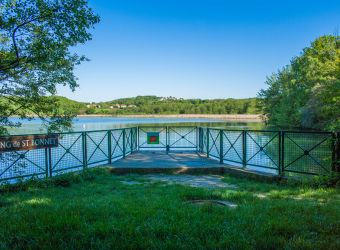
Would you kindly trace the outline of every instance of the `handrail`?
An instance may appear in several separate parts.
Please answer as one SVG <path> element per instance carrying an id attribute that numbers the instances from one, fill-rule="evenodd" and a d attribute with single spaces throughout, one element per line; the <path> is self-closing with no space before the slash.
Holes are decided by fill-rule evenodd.
<path id="1" fill-rule="evenodd" d="M 94 130 L 72 131 L 65 132 L 45 133 L 34 133 L 18 134 L 6 135 L 0 136 L 0 137 L 21 136 L 47 135 L 52 134 L 71 134 L 80 133 L 87 132 L 85 133 L 97 132 L 101 132 L 114 131 L 124 129 L 137 128 L 163 128 L 167 127 L 172 128 L 170 127 L 179 128 L 198 128 L 205 129 L 209 128 L 211 130 L 219 130 L 235 132 L 241 132 L 245 131 L 252 132 L 283 132 L 288 133 L 321 134 L 335 134 L 335 132 L 327 131 L 321 131 L 299 130 L 268 130 L 262 129 L 258 130 L 254 129 L 232 129 L 220 127 L 201 126 L 189 125 L 160 125 L 156 124 L 158 125 L 147 125 L 129 126 L 125 127 L 108 129 L 98 130 Z"/>
<path id="2" fill-rule="evenodd" d="M 95 166 L 99 164 L 109 164 L 113 161 L 125 156 L 131 152 L 150 149 L 157 150 L 192 150 L 203 153 L 207 157 L 218 160 L 222 163 L 237 164 L 241 167 L 256 167 L 262 169 L 274 169 L 278 175 L 288 175 L 292 173 L 313 174 L 322 174 L 331 172 L 329 164 L 332 164 L 331 170 L 337 171 L 339 164 L 340 136 L 333 132 L 317 131 L 264 130 L 244 129 L 232 129 L 217 127 L 167 124 L 163 125 L 143 125 L 137 126 L 131 126 L 101 130 L 77 131 L 54 133 L 61 136 L 57 148 L 49 148 L 36 150 L 18 151 L 12 151 L 13 158 L 4 163 L 1 159 L 5 156 L 12 153 L 0 152 L 0 181 L 12 178 L 18 178 L 37 175 L 41 175 L 41 170 L 46 168 L 46 176 L 50 178 L 54 174 L 71 169 L 77 170 Z M 159 144 L 154 145 L 144 142 L 148 132 L 153 129 L 163 129 L 159 139 Z M 21 162 L 27 163 L 28 167 L 23 173 L 15 173 L 15 167 Z M 28 134 L 0 136 L 0 139 L 15 136 L 49 135 L 41 133 Z M 78 136 L 70 136 L 76 134 Z M 14 175 L 9 175 L 8 172 Z"/>

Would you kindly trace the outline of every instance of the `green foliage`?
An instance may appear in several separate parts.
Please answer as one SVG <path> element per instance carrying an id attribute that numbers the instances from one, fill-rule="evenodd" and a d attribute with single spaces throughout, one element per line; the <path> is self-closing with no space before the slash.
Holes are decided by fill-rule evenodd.
<path id="1" fill-rule="evenodd" d="M 46 100 L 52 103 L 59 110 L 58 113 L 67 113 L 81 115 L 92 115 L 90 114 L 105 115 L 144 114 L 258 114 L 257 105 L 257 98 L 239 99 L 220 99 L 212 100 L 190 99 L 165 99 L 160 97 L 150 96 L 140 96 L 133 98 L 129 98 L 119 99 L 107 102 L 87 104 L 71 100 L 65 97 L 57 96 L 50 97 L 42 97 Z M 6 99 L 0 97 L 0 103 L 8 104 L 10 108 L 14 110 L 19 107 L 18 104 L 12 103 L 8 103 Z M 24 111 L 28 115 L 34 116 L 36 114 L 28 109 Z M 126 105 L 121 108 L 116 107 L 115 104 Z"/>
<path id="2" fill-rule="evenodd" d="M 61 1 L 53 0 L 1 0 L 0 5 L 0 94 L 0 134 L 6 133 L 5 126 L 17 126 L 21 124 L 12 124 L 8 117 L 15 115 L 21 118 L 26 118 L 33 115 L 40 117 L 51 132 L 64 127 L 69 127 L 73 113 L 58 106 L 59 102 L 54 97 L 58 85 L 67 86 L 73 91 L 77 87 L 76 78 L 73 73 L 75 66 L 88 59 L 84 57 L 71 52 L 70 48 L 80 43 L 82 44 L 91 39 L 89 31 L 99 20 L 99 16 L 93 14 L 92 10 L 88 7 L 86 0 L 65 0 Z M 52 96 L 50 99 L 45 96 Z"/>
<path id="3" fill-rule="evenodd" d="M 291 64 L 271 76 L 267 78 L 268 89 L 260 91 L 259 95 L 262 108 L 270 124 L 280 127 L 293 127 L 326 130 L 336 130 L 340 128 L 340 37 L 328 35 L 320 37 L 313 42 L 310 47 L 304 49 L 301 55 L 292 59 Z"/>
<path id="4" fill-rule="evenodd" d="M 69 98 L 58 96 L 54 96 L 56 97 L 53 97 L 58 106 L 63 113 L 68 112 L 75 114 L 82 113 L 80 112 L 85 112 L 86 106 L 84 103 L 82 103 L 68 99 Z"/>
<path id="5" fill-rule="evenodd" d="M 210 100 L 194 99 L 179 99 L 171 97 L 165 98 L 153 96 L 136 96 L 138 97 L 118 99 L 109 102 L 105 102 L 93 104 L 84 112 L 87 114 L 111 114 L 115 115 L 128 114 L 255 114 L 258 112 L 256 108 L 256 98 L 240 99 L 214 99 Z M 120 104 L 120 107 L 116 106 Z"/>
<path id="6" fill-rule="evenodd" d="M 35 186 L 29 187 L 26 192 L 2 193 L 0 198 L 0 219 L 2 223 L 0 230 L 0 249 L 7 249 L 338 249 L 340 232 L 339 189 L 327 188 L 317 188 L 263 183 L 252 180 L 223 176 L 223 181 L 236 185 L 237 189 L 212 189 L 196 188 L 171 184 L 167 185 L 163 182 L 157 183 L 151 182 L 140 175 L 115 176 L 108 173 L 106 169 L 94 169 L 96 178 L 80 182 L 78 178 L 68 180 L 71 184 L 66 187 L 53 185 L 40 188 Z M 188 199 L 217 199 L 229 201 L 239 206 L 234 209 L 209 205 L 200 206 L 187 203 Z M 126 185 L 120 181 L 132 181 L 142 184 Z"/>
<path id="7" fill-rule="evenodd" d="M 336 188 L 340 188 L 340 173 L 336 172 L 334 172 L 330 175 L 326 176 L 315 176 L 308 178 L 288 178 L 287 183 L 291 186 L 295 187 L 299 187 L 304 186 L 304 187 L 321 188 L 328 188 L 332 187 Z"/>
<path id="8" fill-rule="evenodd" d="M 60 175 L 46 179 L 41 179 L 33 177 L 32 179 L 26 180 L 20 180 L 14 184 L 4 184 L 0 185 L 0 193 L 12 193 L 24 191 L 27 191 L 33 188 L 38 188 L 40 189 L 54 187 L 69 187 L 74 184 L 81 183 L 89 181 L 93 181 L 97 176 L 101 174 L 101 171 L 96 169 L 91 171 L 86 170 L 79 172 L 73 172 L 65 174 Z"/>

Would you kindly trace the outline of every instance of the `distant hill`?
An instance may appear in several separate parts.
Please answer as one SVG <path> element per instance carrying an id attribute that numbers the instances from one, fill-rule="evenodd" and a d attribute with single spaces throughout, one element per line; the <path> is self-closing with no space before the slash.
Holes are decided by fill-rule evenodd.
<path id="1" fill-rule="evenodd" d="M 55 96 L 54 98 L 59 104 L 60 110 L 69 111 L 81 115 L 89 115 L 93 114 L 98 115 L 129 115 L 140 114 L 138 115 L 171 114 L 256 114 L 261 113 L 256 109 L 257 100 L 256 98 L 236 99 L 211 99 L 207 100 L 203 99 L 187 99 L 171 97 L 141 96 L 117 99 L 112 101 L 95 103 L 96 102 L 89 103 L 79 102 L 60 96 Z M 0 102 L 5 100 L 0 98 Z"/>
<path id="2" fill-rule="evenodd" d="M 68 98 L 60 96 L 54 96 L 52 97 L 42 97 L 49 99 L 53 98 L 53 102 L 51 103 L 58 103 L 58 107 L 60 112 L 62 113 L 65 111 L 77 114 L 85 113 L 87 108 L 85 103 L 83 103 L 68 99 Z M 15 101 L 20 97 L 12 97 L 9 99 L 4 97 L 0 97 L 0 104 L 1 102 L 3 106 L 8 106 L 10 110 L 14 110 L 18 108 L 19 108 L 19 104 Z M 29 110 L 28 109 L 26 112 L 29 116 L 30 114 L 35 115 L 35 114 Z M 13 115 L 17 115 L 15 112 Z"/>
<path id="3" fill-rule="evenodd" d="M 87 103 L 85 114 L 110 114 L 114 115 L 135 114 L 255 114 L 259 113 L 256 108 L 257 100 L 256 98 L 237 99 L 228 98 L 230 99 L 211 99 L 207 100 L 201 99 L 187 99 L 171 97 L 143 96 L 139 96 L 135 97 L 118 99 L 107 102 L 93 103 Z"/>

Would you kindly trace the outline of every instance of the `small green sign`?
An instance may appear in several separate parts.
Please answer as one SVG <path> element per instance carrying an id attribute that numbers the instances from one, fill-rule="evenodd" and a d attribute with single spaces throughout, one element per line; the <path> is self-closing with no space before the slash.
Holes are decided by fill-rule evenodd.
<path id="1" fill-rule="evenodd" d="M 148 132 L 147 135 L 147 144 L 159 144 L 159 132 Z"/>

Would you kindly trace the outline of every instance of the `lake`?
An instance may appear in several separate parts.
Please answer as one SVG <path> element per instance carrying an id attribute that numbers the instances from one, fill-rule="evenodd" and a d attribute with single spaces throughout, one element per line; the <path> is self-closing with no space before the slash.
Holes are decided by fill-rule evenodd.
<path id="1" fill-rule="evenodd" d="M 102 130 L 141 125 L 187 125 L 216 127 L 220 127 L 232 129 L 262 129 L 265 127 L 264 123 L 257 121 L 224 120 L 220 119 L 204 118 L 149 118 L 117 117 L 79 117 L 74 119 L 73 128 L 74 131 L 81 131 Z M 21 121 L 22 126 L 18 128 L 9 129 L 10 134 L 43 133 L 46 131 L 41 127 L 41 123 L 39 119 L 34 119 L 30 121 L 25 120 Z M 12 118 L 11 121 L 16 122 L 20 121 L 18 118 Z"/>
<path id="2" fill-rule="evenodd" d="M 46 166 L 50 166 L 55 175 L 67 171 L 81 170 L 84 166 L 94 166 L 109 163 L 109 154 L 112 159 L 118 159 L 123 156 L 124 148 L 133 151 L 133 146 L 140 148 L 147 143 L 147 132 L 157 132 L 156 128 L 138 130 L 133 129 L 115 130 L 109 133 L 105 130 L 117 128 L 152 125 L 179 125 L 213 127 L 225 129 L 223 138 L 219 136 L 220 130 L 202 130 L 200 145 L 203 152 L 209 152 L 209 156 L 219 160 L 220 152 L 218 137 L 223 139 L 223 162 L 238 167 L 242 167 L 245 159 L 247 168 L 268 173 L 277 173 L 280 165 L 289 176 L 296 171 L 303 173 L 328 173 L 331 167 L 332 151 L 330 146 L 332 142 L 332 134 L 321 134 L 303 133 L 299 134 L 286 132 L 283 136 L 285 151 L 280 146 L 280 134 L 271 131 L 263 132 L 249 131 L 245 133 L 238 131 L 226 131 L 229 130 L 259 130 L 265 128 L 264 123 L 256 121 L 242 121 L 205 118 L 160 118 L 104 117 L 79 117 L 74 120 L 73 131 L 83 131 L 104 130 L 85 134 L 75 133 L 59 136 L 59 146 L 49 150 L 49 156 L 44 149 L 40 149 L 6 154 L 5 161 L 0 162 L 0 179 L 12 178 L 14 176 L 29 176 L 33 174 L 46 175 Z M 175 148 L 188 148 L 195 149 L 199 142 L 197 135 L 192 129 L 182 128 L 175 130 L 170 130 L 171 136 L 164 129 L 160 129 L 159 143 L 154 147 L 150 145 L 144 146 L 144 150 L 157 149 L 164 150 L 166 145 Z M 10 130 L 11 134 L 42 133 L 41 122 L 37 119 L 29 121 L 23 121 L 23 127 Z M 285 167 L 281 166 L 280 157 L 283 153 L 286 164 Z M 310 147 L 313 152 L 312 157 L 305 153 Z M 12 121 L 19 121 L 16 117 Z M 241 138 L 245 138 L 245 144 Z"/>

